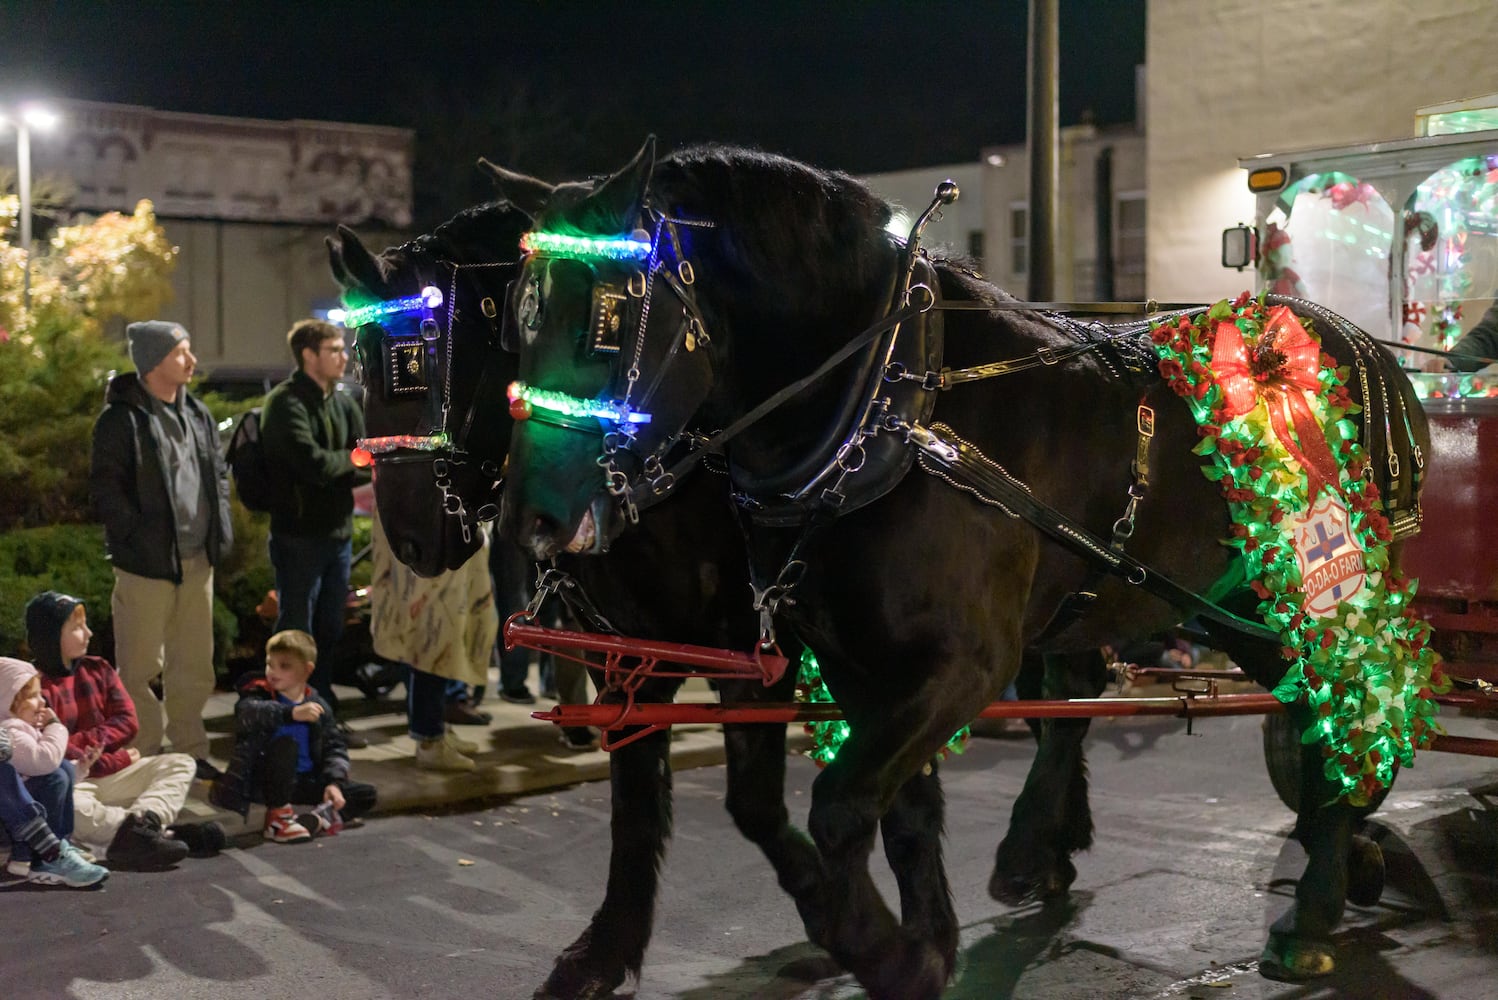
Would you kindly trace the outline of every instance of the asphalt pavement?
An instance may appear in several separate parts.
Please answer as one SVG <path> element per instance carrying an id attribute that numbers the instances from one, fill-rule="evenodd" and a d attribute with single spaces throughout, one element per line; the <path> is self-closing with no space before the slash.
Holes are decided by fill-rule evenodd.
<path id="1" fill-rule="evenodd" d="M 1478 1000 L 1495 996 L 1498 966 L 1498 762 L 1430 753 L 1404 772 L 1369 829 L 1389 857 L 1389 886 L 1377 906 L 1350 908 L 1338 941 L 1341 966 L 1331 979 L 1300 987 L 1260 978 L 1255 965 L 1268 926 L 1288 904 L 1305 856 L 1287 837 L 1293 816 L 1276 800 L 1263 767 L 1257 717 L 1199 720 L 1192 736 L 1175 719 L 1100 720 L 1088 742 L 1097 842 L 1077 859 L 1078 879 L 1064 905 L 1010 909 L 988 899 L 985 887 L 994 851 L 1034 750 L 1028 739 L 980 739 L 941 766 L 947 803 L 946 858 L 961 933 L 959 967 L 945 1000 L 1024 998 L 1188 1000 Z M 305 845 L 254 844 L 160 874 L 115 873 L 101 890 L 14 889 L 0 895 L 0 997 L 28 1000 L 191 1000 L 485 998 L 524 1000 L 546 976 L 557 953 L 581 933 L 602 896 L 610 837 L 608 784 L 588 781 L 468 808 L 405 812 Z M 857 1000 L 863 991 L 804 939 L 795 911 L 757 850 L 737 835 L 723 809 L 724 768 L 709 765 L 675 775 L 675 828 L 644 971 L 616 1000 Z M 798 755 L 789 761 L 785 802 L 795 822 L 803 823 L 816 768 Z M 1498 722 L 1452 721 L 1464 735 L 1498 736 Z M 898 894 L 876 850 L 874 876 L 888 900 Z"/>

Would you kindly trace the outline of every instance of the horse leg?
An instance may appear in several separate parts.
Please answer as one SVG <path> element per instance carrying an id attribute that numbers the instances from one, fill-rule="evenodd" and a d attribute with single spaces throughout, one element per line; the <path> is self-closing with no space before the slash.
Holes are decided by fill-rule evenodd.
<path id="1" fill-rule="evenodd" d="M 945 978 L 949 980 L 955 968 L 959 937 L 959 930 L 941 852 L 941 837 L 944 821 L 944 798 L 937 770 L 939 764 L 933 762 L 929 773 L 924 769 L 903 784 L 880 824 L 886 858 L 896 878 L 900 890 L 902 927 L 924 939 L 933 941 L 944 960 Z"/>
<path id="2" fill-rule="evenodd" d="M 1348 869 L 1354 821 L 1354 808 L 1342 800 L 1323 772 L 1324 758 L 1320 743 L 1305 744 L 1302 751 L 1301 805 L 1295 835 L 1309 855 L 1307 865 L 1296 887 L 1294 905 L 1273 924 L 1260 964 L 1260 972 L 1268 978 L 1295 981 L 1326 975 L 1334 971 L 1335 961 L 1331 935 L 1342 918 L 1348 887 Z M 1299 730 L 1314 723 L 1309 708 L 1302 702 L 1288 708 Z"/>
<path id="3" fill-rule="evenodd" d="M 1346 902 L 1355 810 L 1340 798 L 1340 791 L 1325 777 L 1323 747 L 1319 741 L 1301 745 L 1300 806 L 1294 834 L 1309 855 L 1307 865 L 1296 887 L 1295 904 L 1273 924 L 1260 963 L 1260 972 L 1268 978 L 1296 981 L 1330 974 L 1335 964 L 1331 935 L 1341 919 Z M 1215 642 L 1258 684 L 1271 690 L 1284 672 L 1285 663 L 1274 644 L 1247 639 L 1224 628 L 1208 625 Z M 1297 732 L 1303 732 L 1318 721 L 1303 700 L 1286 707 Z M 1241 607 L 1228 606 L 1241 614 L 1251 614 L 1251 606 L 1246 599 Z"/>
<path id="4" fill-rule="evenodd" d="M 809 827 L 826 871 L 827 947 L 837 961 L 854 974 L 873 1000 L 937 1000 L 946 982 L 949 964 L 941 944 L 917 921 L 903 927 L 897 923 L 874 883 L 867 866 L 877 827 L 909 779 L 934 759 L 949 738 L 983 706 L 943 695 L 972 689 L 971 685 L 950 685 L 928 680 L 915 698 L 885 708 L 893 714 L 849 713 L 851 733 L 835 758 L 814 781 Z M 940 846 L 926 831 L 926 841 L 939 858 Z M 911 821 L 897 811 L 896 830 Z"/>
<path id="5" fill-rule="evenodd" d="M 726 808 L 741 834 L 761 849 L 776 872 L 780 886 L 793 898 L 810 941 L 822 945 L 825 939 L 825 921 L 821 902 L 822 872 L 819 852 L 806 834 L 791 825 L 784 801 L 786 762 L 786 731 L 784 726 L 752 724 L 724 724 L 727 773 Z"/>
<path id="6" fill-rule="evenodd" d="M 638 976 L 652 929 L 659 873 L 672 823 L 669 729 L 652 733 L 613 752 L 609 763 L 612 798 L 610 867 L 604 900 L 579 938 L 562 951 L 544 985 L 534 993 L 534 1000 L 603 1000 L 624 982 L 627 975 Z"/>
<path id="7" fill-rule="evenodd" d="M 1065 895 L 1077 874 L 1070 855 L 1090 847 L 1093 835 L 1083 743 L 1089 728 L 1089 719 L 1039 719 L 1037 752 L 1023 788 L 1013 807 L 1009 831 L 998 847 L 988 889 L 991 898 L 1016 907 L 1032 899 L 1051 900 Z M 1047 698 L 1097 697 L 1106 685 L 1106 663 L 1098 650 L 1074 654 L 1048 654 L 1042 658 L 1027 652 L 1020 679 L 1022 697 L 1043 696 Z"/>

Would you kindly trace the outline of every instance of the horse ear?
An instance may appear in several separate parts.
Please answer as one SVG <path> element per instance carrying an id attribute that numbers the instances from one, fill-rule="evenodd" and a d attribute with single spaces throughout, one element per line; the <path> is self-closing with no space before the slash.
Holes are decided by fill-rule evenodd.
<path id="1" fill-rule="evenodd" d="M 346 288 L 353 283 L 343 263 L 341 235 L 325 237 L 325 244 L 327 248 L 330 270 L 335 281 L 340 287 Z"/>
<path id="2" fill-rule="evenodd" d="M 611 217 L 617 228 L 629 228 L 637 221 L 655 162 L 655 136 L 650 134 L 635 156 L 627 165 L 604 181 L 588 198 L 589 205 Z"/>
<path id="3" fill-rule="evenodd" d="M 367 250 L 354 232 L 346 226 L 338 225 L 337 230 L 336 246 L 333 238 L 328 239 L 330 259 L 336 277 L 340 271 L 346 280 L 339 279 L 345 287 L 356 284 L 373 293 L 383 295 L 388 291 L 385 271 L 378 260 Z"/>
<path id="4" fill-rule="evenodd" d="M 479 168 L 489 174 L 506 201 L 533 220 L 540 213 L 555 190 L 555 186 L 530 176 L 505 169 L 481 157 L 478 162 Z"/>

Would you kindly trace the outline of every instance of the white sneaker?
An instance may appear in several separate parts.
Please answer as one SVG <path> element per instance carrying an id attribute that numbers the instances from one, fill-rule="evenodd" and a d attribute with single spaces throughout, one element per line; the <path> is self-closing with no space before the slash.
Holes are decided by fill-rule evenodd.
<path id="1" fill-rule="evenodd" d="M 480 750 L 480 746 L 475 742 L 462 738 L 450 725 L 446 731 L 444 737 L 445 742 L 460 754 L 469 755 L 477 754 Z"/>
<path id="2" fill-rule="evenodd" d="M 464 755 L 454 748 L 445 738 L 418 742 L 415 758 L 417 766 L 424 769 L 442 771 L 465 772 L 475 770 L 477 765 L 474 760 Z"/>

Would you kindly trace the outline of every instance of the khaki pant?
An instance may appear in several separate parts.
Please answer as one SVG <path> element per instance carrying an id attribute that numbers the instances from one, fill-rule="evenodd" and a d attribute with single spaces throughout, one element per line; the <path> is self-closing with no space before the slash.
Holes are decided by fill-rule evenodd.
<path id="1" fill-rule="evenodd" d="M 205 554 L 183 561 L 183 583 L 141 577 L 116 568 L 112 604 L 116 662 L 124 686 L 134 702 L 140 729 L 134 744 L 145 757 L 161 752 L 164 736 L 174 750 L 201 759 L 208 757 L 209 743 L 201 714 L 214 687 L 212 619 L 213 570 Z M 148 685 L 160 674 L 165 701 L 159 700 Z"/>
<path id="2" fill-rule="evenodd" d="M 113 774 L 79 781 L 74 788 L 75 839 L 103 858 L 128 813 L 153 813 L 161 820 L 163 829 L 176 819 L 187 797 L 196 772 L 196 761 L 186 754 L 171 753 L 146 757 Z"/>

